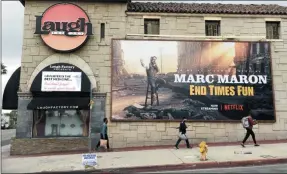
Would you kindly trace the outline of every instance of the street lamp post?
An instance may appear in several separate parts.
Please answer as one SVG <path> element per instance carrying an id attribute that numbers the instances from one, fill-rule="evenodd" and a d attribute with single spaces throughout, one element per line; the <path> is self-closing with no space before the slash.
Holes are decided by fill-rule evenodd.
<path id="1" fill-rule="evenodd" d="M 90 123 L 91 124 L 92 112 L 93 102 L 94 104 L 92 94 L 92 86 L 91 84 L 90 91 L 90 101 L 89 105 L 90 109 L 89 111 Z M 91 125 L 90 124 L 89 127 L 89 135 L 88 135 L 89 137 L 88 141 L 89 147 L 89 153 L 91 153 L 92 149 L 92 142 L 91 131 L 92 133 L 91 129 Z"/>
<path id="2" fill-rule="evenodd" d="M 161 74 L 163 72 L 162 63 L 162 46 L 160 49 L 160 54 L 161 66 Z"/>

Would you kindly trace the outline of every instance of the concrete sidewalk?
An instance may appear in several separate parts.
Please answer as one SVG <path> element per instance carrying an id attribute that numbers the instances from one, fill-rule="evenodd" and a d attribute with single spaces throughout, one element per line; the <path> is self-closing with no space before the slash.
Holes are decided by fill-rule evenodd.
<path id="1" fill-rule="evenodd" d="M 168 169 L 171 170 L 193 168 L 198 168 L 202 167 L 206 168 L 211 167 L 216 167 L 236 166 L 260 164 L 269 164 L 283 162 L 287 162 L 287 143 L 280 143 L 276 144 L 263 144 L 259 147 L 255 147 L 252 145 L 246 145 L 246 148 L 242 148 L 240 145 L 234 146 L 217 146 L 209 148 L 208 158 L 209 160 L 205 162 L 201 162 L 199 159 L 199 150 L 197 146 L 191 149 L 186 149 L 182 148 L 177 150 L 172 148 L 166 149 L 147 150 L 118 152 L 105 152 L 97 153 L 98 157 L 98 164 L 97 169 L 103 171 L 111 171 L 126 172 L 131 171 L 136 172 L 140 172 L 156 170 L 164 170 Z M 69 155 L 40 156 L 34 157 L 18 157 L 4 156 L 2 160 L 2 173 L 27 173 L 36 172 L 67 171 L 71 172 L 74 171 L 85 170 L 81 163 L 82 158 L 81 154 L 73 154 Z M 248 151 L 253 153 L 251 154 L 235 154 L 234 151 Z"/>

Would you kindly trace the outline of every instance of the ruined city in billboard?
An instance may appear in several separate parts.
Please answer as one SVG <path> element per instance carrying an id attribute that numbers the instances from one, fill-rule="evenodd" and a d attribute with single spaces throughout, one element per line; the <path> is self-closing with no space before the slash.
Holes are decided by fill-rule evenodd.
<path id="1" fill-rule="evenodd" d="M 185 117 L 189 120 L 206 121 L 238 121 L 249 114 L 255 119 L 260 120 L 275 121 L 273 94 L 272 84 L 270 42 L 248 42 L 198 41 L 158 41 L 136 40 L 113 40 L 112 51 L 112 120 L 153 120 L 157 121 L 162 120 L 179 120 Z"/>

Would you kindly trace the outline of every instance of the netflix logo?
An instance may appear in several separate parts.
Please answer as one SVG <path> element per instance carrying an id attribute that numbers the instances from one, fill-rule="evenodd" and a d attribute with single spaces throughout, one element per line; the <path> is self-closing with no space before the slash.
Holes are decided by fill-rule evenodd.
<path id="1" fill-rule="evenodd" d="M 225 105 L 221 105 L 221 110 L 226 111 L 243 111 L 244 110 L 244 106 L 243 105 L 231 104 L 223 104 Z"/>

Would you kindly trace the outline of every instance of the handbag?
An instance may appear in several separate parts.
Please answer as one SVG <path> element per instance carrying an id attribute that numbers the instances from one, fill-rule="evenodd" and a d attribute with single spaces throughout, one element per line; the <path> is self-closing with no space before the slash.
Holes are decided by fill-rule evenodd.
<path id="1" fill-rule="evenodd" d="M 103 148 L 107 149 L 107 140 L 103 139 L 100 139 L 100 147 L 105 147 Z"/>
<path id="2" fill-rule="evenodd" d="M 182 140 L 187 140 L 188 139 L 186 135 L 181 133 L 179 133 L 178 137 Z"/>

